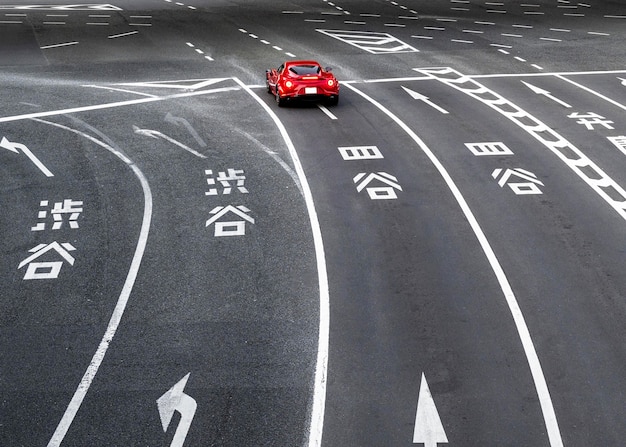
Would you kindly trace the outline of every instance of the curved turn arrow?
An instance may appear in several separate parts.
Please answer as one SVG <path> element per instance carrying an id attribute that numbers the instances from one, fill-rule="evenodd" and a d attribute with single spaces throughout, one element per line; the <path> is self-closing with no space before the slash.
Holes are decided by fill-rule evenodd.
<path id="1" fill-rule="evenodd" d="M 175 412 L 177 411 L 181 414 L 181 418 L 170 447 L 182 447 L 190 427 L 197 408 L 197 403 L 193 398 L 183 392 L 190 375 L 189 373 L 156 401 L 164 432 L 166 433 Z"/>
<path id="2" fill-rule="evenodd" d="M 4 148 L 15 153 L 23 152 L 47 177 L 53 177 L 53 175 L 34 154 L 30 151 L 26 145 L 19 143 L 11 142 L 4 136 L 0 142 L 0 147 Z"/>

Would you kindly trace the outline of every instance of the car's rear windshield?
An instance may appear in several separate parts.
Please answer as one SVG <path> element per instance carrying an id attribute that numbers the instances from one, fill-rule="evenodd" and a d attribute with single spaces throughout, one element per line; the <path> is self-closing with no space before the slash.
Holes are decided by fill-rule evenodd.
<path id="1" fill-rule="evenodd" d="M 319 74 L 321 70 L 321 67 L 317 65 L 295 65 L 288 68 L 293 73 L 299 76 L 306 75 Z"/>

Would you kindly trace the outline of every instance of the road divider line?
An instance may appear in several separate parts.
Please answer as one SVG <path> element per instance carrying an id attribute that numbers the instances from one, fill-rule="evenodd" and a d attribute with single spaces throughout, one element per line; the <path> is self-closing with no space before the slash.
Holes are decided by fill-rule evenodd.
<path id="1" fill-rule="evenodd" d="M 319 291 L 320 295 L 318 346 L 314 383 L 313 400 L 311 410 L 309 415 L 310 421 L 308 437 L 308 447 L 321 447 L 326 395 L 329 345 L 330 303 L 327 269 L 322 235 L 318 217 L 310 188 L 298 155 L 285 127 L 276 114 L 266 103 L 238 78 L 232 79 L 261 106 L 274 122 L 282 136 L 288 149 L 301 185 L 311 225 L 316 255 Z"/>
<path id="2" fill-rule="evenodd" d="M 343 84 L 350 89 L 368 101 L 400 126 L 426 155 L 437 169 L 455 198 L 473 231 L 496 277 L 514 320 L 531 372 L 542 410 L 551 447 L 563 447 L 560 431 L 543 371 L 528 328 L 518 302 L 507 277 L 481 227 L 461 192 L 448 172 L 443 165 L 431 150 L 424 142 L 410 127 L 383 105 L 350 84 Z"/>
<path id="3" fill-rule="evenodd" d="M 68 431 L 94 379 L 118 328 L 125 310 L 136 279 L 147 243 L 150 227 L 153 207 L 151 189 L 145 176 L 135 163 L 119 150 L 108 144 L 84 132 L 56 123 L 39 119 L 34 119 L 35 121 L 60 128 L 77 134 L 104 148 L 119 158 L 132 170 L 142 186 L 144 197 L 144 209 L 141 227 L 137 244 L 125 282 L 103 337 L 76 390 L 63 416 L 49 442 L 47 447 L 59 447 Z"/>
<path id="4" fill-rule="evenodd" d="M 596 91 L 587 87 L 568 78 L 563 75 L 556 75 L 557 78 L 567 82 L 575 86 L 576 87 L 594 95 L 603 100 L 623 110 L 626 110 L 626 105 L 620 103 L 604 95 L 603 95 Z"/>
<path id="5" fill-rule="evenodd" d="M 55 44 L 45 46 L 41 46 L 40 49 L 47 49 L 63 47 L 68 46 L 76 45 L 80 42 L 76 41 L 71 41 L 73 42 L 70 42 Z"/>
<path id="6" fill-rule="evenodd" d="M 0 123 L 17 121 L 29 119 L 49 117 L 83 112 L 135 105 L 147 103 L 188 97 L 199 96 L 232 91 L 240 90 L 240 87 L 225 87 L 221 88 L 207 90 L 188 92 L 158 97 L 152 97 L 118 102 L 101 104 L 90 106 L 85 106 L 49 111 L 32 113 L 6 117 L 0 117 Z"/>

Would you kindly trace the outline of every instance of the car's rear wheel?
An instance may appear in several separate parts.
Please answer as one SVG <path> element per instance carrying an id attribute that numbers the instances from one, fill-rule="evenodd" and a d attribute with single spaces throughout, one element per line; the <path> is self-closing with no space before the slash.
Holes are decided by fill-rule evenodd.
<path id="1" fill-rule="evenodd" d="M 276 102 L 279 107 L 283 107 L 285 105 L 286 101 L 284 98 L 283 99 L 277 91 L 275 96 Z"/>
<path id="2" fill-rule="evenodd" d="M 333 97 L 327 99 L 327 105 L 331 106 L 335 106 L 338 104 L 339 100 L 339 96 L 337 95 Z"/>

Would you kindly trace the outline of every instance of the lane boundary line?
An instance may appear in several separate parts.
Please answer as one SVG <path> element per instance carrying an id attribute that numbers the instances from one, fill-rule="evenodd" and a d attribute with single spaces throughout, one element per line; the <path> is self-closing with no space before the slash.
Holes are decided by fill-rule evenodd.
<path id="1" fill-rule="evenodd" d="M 296 172 L 300 181 L 311 225 L 316 255 L 319 289 L 320 294 L 318 348 L 314 381 L 313 400 L 311 409 L 308 442 L 308 447 L 321 447 L 326 395 L 329 348 L 330 301 L 327 269 L 321 229 L 311 190 L 295 147 L 285 127 L 276 114 L 266 103 L 238 78 L 231 78 L 261 106 L 274 122 L 280 132 L 292 158 Z"/>
<path id="2" fill-rule="evenodd" d="M 47 446 L 52 447 L 59 447 L 66 435 L 101 365 L 118 328 L 125 310 L 136 279 L 147 243 L 151 223 L 152 211 L 152 193 L 146 177 L 133 161 L 111 146 L 88 134 L 60 124 L 34 118 L 35 121 L 60 128 L 82 136 L 109 151 L 130 167 L 139 180 L 144 194 L 144 209 L 141 227 L 137 244 L 125 282 L 102 339 L 58 425 Z"/>
<path id="3" fill-rule="evenodd" d="M 544 374 L 526 322 L 516 297 L 505 273 L 483 231 L 465 199 L 452 178 L 443 165 L 420 137 L 405 123 L 396 115 L 384 106 L 363 92 L 351 85 L 346 86 L 375 106 L 401 127 L 418 146 L 430 160 L 443 178 L 449 189 L 455 198 L 479 242 L 496 277 L 514 320 L 532 375 L 542 411 L 551 447 L 564 447 L 551 398 Z"/>

